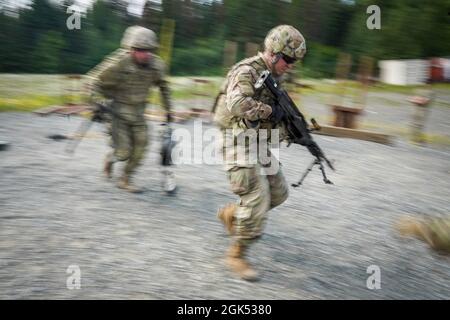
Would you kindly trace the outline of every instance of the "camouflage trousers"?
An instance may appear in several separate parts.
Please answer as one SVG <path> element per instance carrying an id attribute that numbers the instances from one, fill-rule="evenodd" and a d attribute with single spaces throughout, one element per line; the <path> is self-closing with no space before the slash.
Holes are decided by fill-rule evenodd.
<path id="1" fill-rule="evenodd" d="M 128 121 L 118 118 L 114 118 L 112 122 L 112 138 L 114 151 L 113 153 L 116 161 L 128 161 L 124 169 L 124 173 L 128 175 L 132 174 L 143 158 L 145 154 L 148 143 L 148 128 L 144 119 L 139 121 Z"/>
<path id="2" fill-rule="evenodd" d="M 446 251 L 444 252 L 450 253 L 450 216 L 445 218 L 438 218 L 428 219 L 424 221 L 424 225 L 427 229 L 429 239 L 425 239 L 432 243 L 435 248 L 441 251 Z"/>
<path id="3" fill-rule="evenodd" d="M 234 218 L 234 237 L 237 242 L 243 245 L 248 245 L 261 236 L 268 214 L 269 210 L 283 203 L 288 198 L 288 187 L 280 166 L 278 172 L 272 175 L 265 175 L 263 166 L 257 165 L 253 167 L 234 167 L 228 171 L 228 178 L 230 182 L 232 191 L 241 198 L 240 199 Z"/>

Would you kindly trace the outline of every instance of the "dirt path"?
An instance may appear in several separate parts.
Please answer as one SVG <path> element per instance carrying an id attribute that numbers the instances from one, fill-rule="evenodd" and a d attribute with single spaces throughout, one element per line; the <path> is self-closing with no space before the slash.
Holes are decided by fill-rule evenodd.
<path id="1" fill-rule="evenodd" d="M 399 140 L 395 148 L 363 141 L 316 136 L 316 140 L 330 157 L 336 160 L 337 172 L 329 175 L 335 186 L 323 185 L 318 169 L 312 172 L 301 190 L 291 188 L 289 200 L 271 213 L 264 237 L 252 248 L 250 259 L 262 274 L 261 282 L 250 283 L 236 279 L 225 267 L 221 259 L 229 241 L 215 215 L 218 206 L 234 200 L 221 166 L 187 165 L 175 168 L 180 190 L 174 198 L 162 193 L 162 177 L 158 164 L 158 141 L 154 137 L 151 149 L 137 177 L 137 182 L 147 188 L 145 193 L 137 195 L 125 193 L 103 178 L 101 171 L 103 155 L 108 151 L 101 127 L 96 125 L 72 157 L 63 152 L 66 141 L 55 141 L 45 137 L 50 134 L 71 134 L 77 127 L 81 119 L 55 117 L 39 118 L 30 114 L 0 113 L 0 139 L 11 142 L 10 150 L 0 152 L 0 299 L 48 299 L 286 299 L 450 299 L 450 260 L 434 254 L 418 241 L 400 238 L 393 230 L 392 224 L 402 213 L 416 216 L 449 214 L 450 194 L 450 151 L 412 146 Z M 299 146 L 281 149 L 281 158 L 288 183 L 295 182 L 310 162 L 310 155 Z M 81 290 L 69 290 L 66 286 L 69 265 L 78 265 L 81 271 Z M 369 265 L 377 265 L 381 271 L 381 290 L 369 290 L 366 286 Z M 177 126 L 192 130 L 192 123 Z"/>

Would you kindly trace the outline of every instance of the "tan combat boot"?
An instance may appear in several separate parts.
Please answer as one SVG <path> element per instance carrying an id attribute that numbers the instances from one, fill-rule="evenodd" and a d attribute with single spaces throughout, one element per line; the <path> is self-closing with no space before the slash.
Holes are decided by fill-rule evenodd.
<path id="1" fill-rule="evenodd" d="M 421 233 L 421 223 L 418 221 L 410 218 L 402 217 L 397 223 L 395 227 L 402 236 L 413 236 L 420 237 Z"/>
<path id="2" fill-rule="evenodd" d="M 404 236 L 413 236 L 428 243 L 429 245 L 434 246 L 434 244 L 429 229 L 422 221 L 409 218 L 403 218 L 397 223 L 396 227 L 400 234 Z"/>
<path id="3" fill-rule="evenodd" d="M 233 222 L 234 214 L 237 208 L 237 204 L 232 203 L 227 205 L 223 208 L 220 208 L 217 214 L 217 216 L 221 221 L 224 225 L 229 235 L 232 235 L 234 232 Z"/>
<path id="4" fill-rule="evenodd" d="M 104 173 L 107 178 L 110 179 L 112 178 L 112 174 L 113 162 L 109 161 L 109 159 L 107 158 L 104 163 Z"/>
<path id="5" fill-rule="evenodd" d="M 104 172 L 105 176 L 109 179 L 112 178 L 112 173 L 114 161 L 115 158 L 114 157 L 113 152 L 111 152 L 107 154 L 104 161 Z"/>
<path id="6" fill-rule="evenodd" d="M 245 247 L 235 242 L 229 249 L 227 255 L 226 262 L 229 267 L 243 279 L 249 281 L 254 281 L 258 280 L 258 274 L 248 263 L 244 258 Z"/>
<path id="7" fill-rule="evenodd" d="M 131 184 L 129 176 L 125 174 L 125 175 L 122 176 L 118 182 L 117 186 L 120 188 L 132 193 L 139 193 L 143 191 L 142 189 L 138 187 Z"/>

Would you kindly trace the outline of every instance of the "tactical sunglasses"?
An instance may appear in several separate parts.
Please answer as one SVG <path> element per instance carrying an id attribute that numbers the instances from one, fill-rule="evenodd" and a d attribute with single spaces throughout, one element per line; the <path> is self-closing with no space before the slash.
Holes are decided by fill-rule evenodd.
<path id="1" fill-rule="evenodd" d="M 136 51 L 141 52 L 151 52 L 151 50 L 150 49 L 136 48 L 132 48 Z"/>
<path id="2" fill-rule="evenodd" d="M 297 62 L 297 59 L 293 58 L 290 57 L 282 53 L 282 58 L 286 63 L 287 64 L 293 64 Z"/>

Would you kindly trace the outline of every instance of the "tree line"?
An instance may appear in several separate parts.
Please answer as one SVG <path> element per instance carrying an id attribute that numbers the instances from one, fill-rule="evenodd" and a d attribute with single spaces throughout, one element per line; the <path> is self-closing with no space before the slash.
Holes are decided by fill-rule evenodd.
<path id="1" fill-rule="evenodd" d="M 290 24 L 298 28 L 306 38 L 308 51 L 300 72 L 313 77 L 333 77 L 339 52 L 351 53 L 356 62 L 359 56 L 370 56 L 376 60 L 385 59 L 425 58 L 437 56 L 450 56 L 450 0 L 430 1 L 408 0 L 243 0 L 202 1 L 180 0 L 146 1 L 142 16 L 131 15 L 127 10 L 128 1 L 120 0 L 96 0 L 81 19 L 81 29 L 68 30 L 65 22 L 69 16 L 65 10 L 74 2 L 67 0 L 57 3 L 47 0 L 33 0 L 28 7 L 19 9 L 0 8 L 0 72 L 25 73 L 84 73 L 101 61 L 104 56 L 119 47 L 123 31 L 130 25 L 138 24 L 151 28 L 160 36 L 165 19 L 174 20 L 175 26 L 170 71 L 172 75 L 224 75 L 224 48 L 226 42 L 232 41 L 237 44 L 236 60 L 246 56 L 246 44 L 250 42 L 261 46 L 268 30 L 279 24 Z M 381 10 L 381 30 L 369 30 L 366 25 L 369 14 L 365 11 L 369 5 L 377 5 Z"/>

